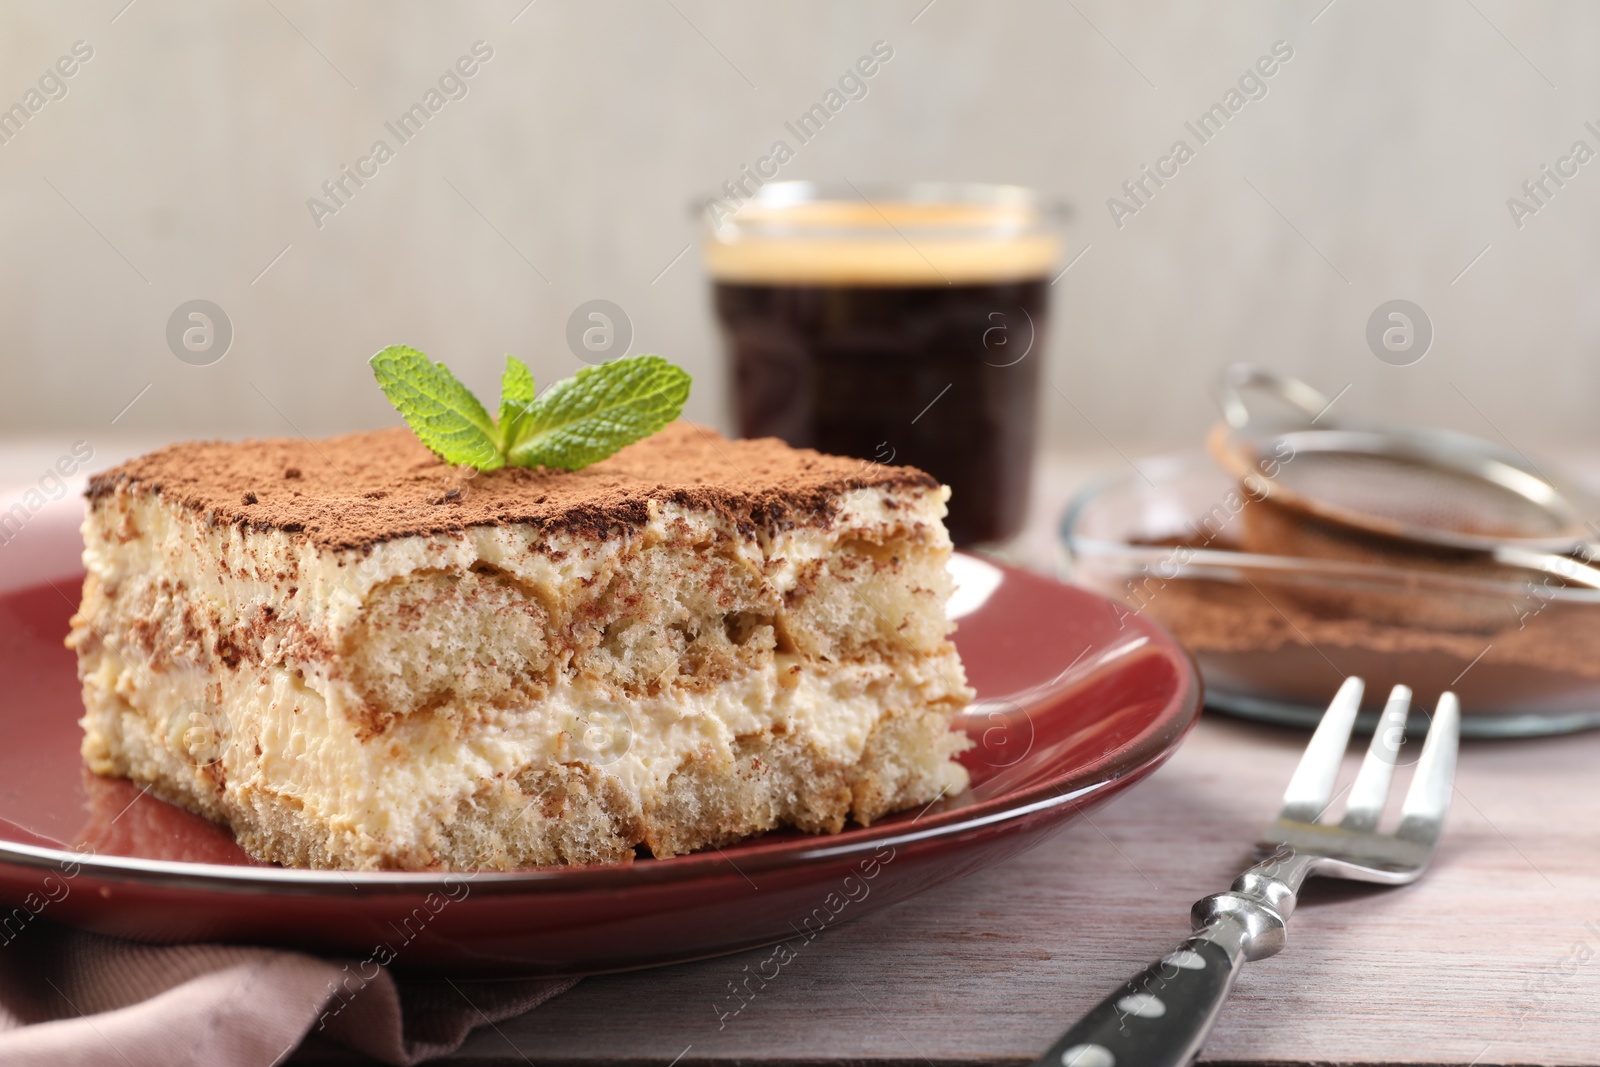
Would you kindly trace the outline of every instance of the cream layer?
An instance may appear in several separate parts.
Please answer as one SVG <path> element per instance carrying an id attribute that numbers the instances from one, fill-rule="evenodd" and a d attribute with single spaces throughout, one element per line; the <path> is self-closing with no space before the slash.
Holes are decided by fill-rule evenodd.
<path id="1" fill-rule="evenodd" d="M 189 667 L 150 673 L 103 649 L 86 676 L 85 756 L 96 773 L 121 773 L 180 791 L 210 813 L 228 815 L 245 807 L 240 798 L 254 791 L 276 794 L 319 821 L 355 855 L 404 855 L 428 850 L 430 830 L 447 823 L 488 789 L 512 788 L 518 774 L 555 765 L 585 763 L 614 781 L 645 808 L 690 755 L 713 765 L 733 765 L 735 739 L 776 730 L 808 742 L 831 760 L 854 765 L 878 721 L 893 711 L 954 710 L 967 698 L 960 664 L 953 651 L 943 656 L 824 666 L 781 655 L 770 669 L 750 673 L 703 693 L 674 692 L 619 702 L 584 684 L 560 685 L 545 698 L 521 707 L 488 709 L 470 726 L 449 715 L 410 716 L 380 738 L 362 740 L 351 722 L 323 694 L 322 680 L 278 668 L 256 671 L 206 671 Z M 963 735 L 951 733 L 947 744 L 917 755 L 923 772 L 954 794 L 966 786 L 965 771 L 950 758 L 966 744 Z M 170 753 L 180 756 L 186 776 L 175 781 Z"/>

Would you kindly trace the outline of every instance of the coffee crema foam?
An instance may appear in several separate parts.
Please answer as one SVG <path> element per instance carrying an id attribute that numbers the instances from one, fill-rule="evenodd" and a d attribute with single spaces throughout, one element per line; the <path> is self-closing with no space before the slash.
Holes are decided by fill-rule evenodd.
<path id="1" fill-rule="evenodd" d="M 734 216 L 728 237 L 713 234 L 705 248 L 705 263 L 716 282 L 740 284 L 904 286 L 914 285 L 979 284 L 1035 279 L 1048 275 L 1062 255 L 1062 240 L 1054 233 L 1040 228 L 1036 212 L 1017 206 L 905 203 L 871 204 L 827 201 L 788 205 L 747 204 Z"/>

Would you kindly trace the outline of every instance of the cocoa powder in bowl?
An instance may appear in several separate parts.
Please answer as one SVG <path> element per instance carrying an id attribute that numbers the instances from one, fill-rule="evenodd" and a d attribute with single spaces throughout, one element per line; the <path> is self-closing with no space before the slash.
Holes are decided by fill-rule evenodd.
<path id="1" fill-rule="evenodd" d="M 1359 675 L 1367 681 L 1367 706 L 1376 711 L 1393 684 L 1409 685 L 1423 705 L 1431 707 L 1441 692 L 1452 688 L 1460 698 L 1465 716 L 1532 713 L 1556 715 L 1595 710 L 1600 683 L 1600 603 L 1563 601 L 1539 575 L 1519 586 L 1512 578 L 1518 572 L 1434 558 L 1422 566 L 1395 568 L 1392 582 L 1332 580 L 1308 567 L 1305 574 L 1259 570 L 1236 579 L 1179 576 L 1162 584 L 1143 606 L 1195 654 L 1212 689 L 1271 702 L 1321 706 L 1346 675 Z M 1224 537 L 1190 547 L 1241 551 L 1245 546 Z M 1251 501 L 1244 513 L 1264 507 L 1262 501 Z"/>

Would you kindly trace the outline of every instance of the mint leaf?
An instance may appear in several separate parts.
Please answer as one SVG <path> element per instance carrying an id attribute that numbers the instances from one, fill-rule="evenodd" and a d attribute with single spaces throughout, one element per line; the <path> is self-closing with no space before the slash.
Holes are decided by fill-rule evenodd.
<path id="1" fill-rule="evenodd" d="M 659 356 L 643 355 L 583 368 L 574 376 L 556 383 L 532 403 L 527 418 L 506 450 L 508 462 L 523 467 L 540 466 L 576 470 L 605 458 L 628 444 L 653 434 L 678 417 L 689 394 L 692 376 Z"/>
<path id="2" fill-rule="evenodd" d="M 499 438 L 501 450 L 509 452 L 510 447 L 520 433 L 536 397 L 535 379 L 530 369 L 514 357 L 507 355 L 505 368 L 502 378 L 499 420 Z"/>
<path id="3" fill-rule="evenodd" d="M 423 353 L 406 346 L 394 345 L 379 351 L 369 361 L 380 387 L 420 440 L 448 463 L 472 466 L 485 471 L 502 467 L 505 462 L 498 429 L 478 399 L 441 363 L 431 363 Z"/>

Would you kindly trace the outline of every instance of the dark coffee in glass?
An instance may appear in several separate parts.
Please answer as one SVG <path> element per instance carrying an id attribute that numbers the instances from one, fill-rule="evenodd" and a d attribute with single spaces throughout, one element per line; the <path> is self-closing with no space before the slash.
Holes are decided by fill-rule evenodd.
<path id="1" fill-rule="evenodd" d="M 1046 226 L 1031 193 L 1010 187 L 917 187 L 890 198 L 826 199 L 807 183 L 776 183 L 713 228 L 707 251 L 717 316 L 730 354 L 739 433 L 771 437 L 872 463 L 913 465 L 928 471 L 953 489 L 947 522 L 957 545 L 1002 542 L 1019 532 L 1026 518 L 1051 271 L 1059 256 L 1059 239 Z"/>

